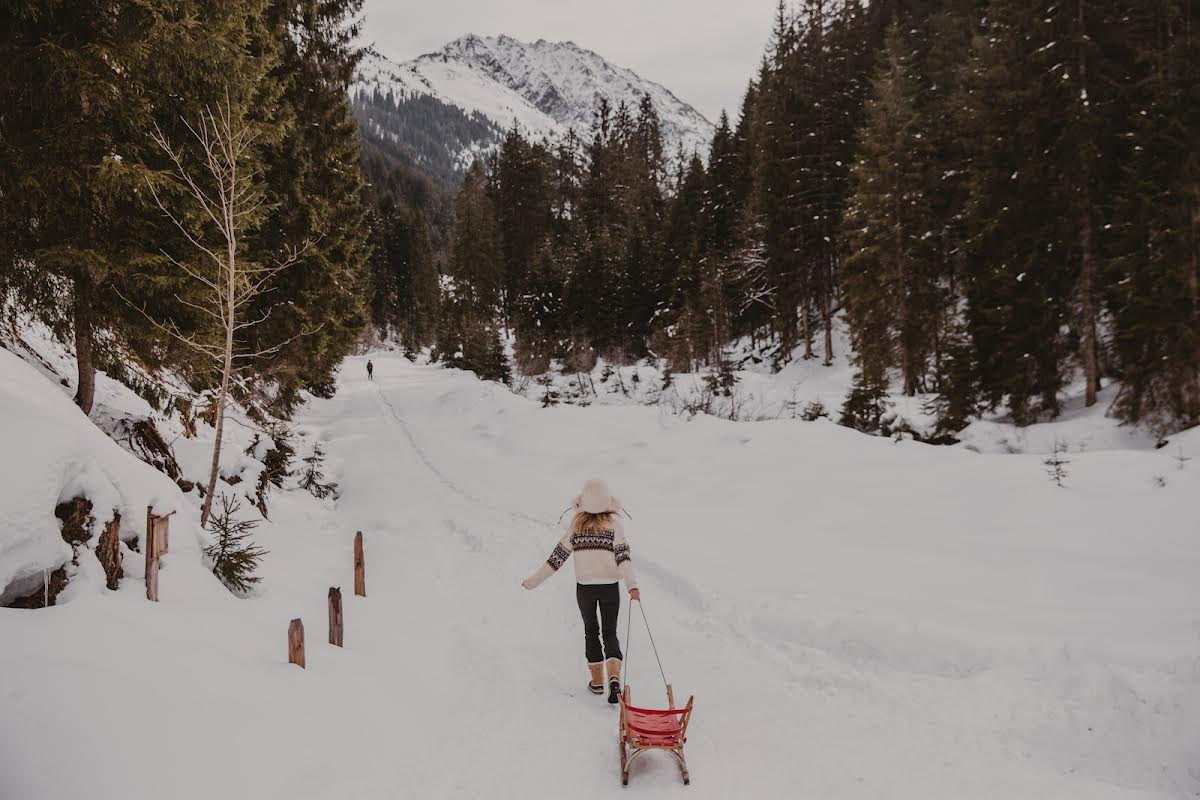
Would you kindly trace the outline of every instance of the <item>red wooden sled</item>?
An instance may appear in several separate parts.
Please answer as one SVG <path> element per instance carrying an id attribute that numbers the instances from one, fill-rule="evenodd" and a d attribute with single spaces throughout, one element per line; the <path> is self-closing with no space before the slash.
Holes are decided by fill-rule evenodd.
<path id="1" fill-rule="evenodd" d="M 694 698 L 690 696 L 685 707 L 679 710 L 675 706 L 672 687 L 667 684 L 668 709 L 648 709 L 631 706 L 631 688 L 626 684 L 620 699 L 620 761 L 623 786 L 628 784 L 630 768 L 634 759 L 642 753 L 652 750 L 662 750 L 668 752 L 676 758 L 681 769 L 683 784 L 691 784 L 683 751 Z"/>

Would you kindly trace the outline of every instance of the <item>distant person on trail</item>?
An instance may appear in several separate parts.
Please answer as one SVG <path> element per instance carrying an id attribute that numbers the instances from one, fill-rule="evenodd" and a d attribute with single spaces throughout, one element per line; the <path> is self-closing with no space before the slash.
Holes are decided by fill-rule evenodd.
<path id="1" fill-rule="evenodd" d="M 373 365 L 369 359 L 366 366 L 369 380 L 373 380 Z"/>
<path id="2" fill-rule="evenodd" d="M 620 603 L 619 580 L 624 580 L 632 601 L 641 601 L 628 544 L 619 516 L 622 506 L 603 480 L 594 479 L 586 482 L 581 493 L 573 500 L 574 515 L 567 533 L 556 546 L 546 562 L 521 584 L 531 591 L 557 570 L 574 554 L 577 602 L 584 622 L 585 652 L 590 675 L 589 690 L 595 694 L 603 694 L 606 666 L 609 690 L 608 703 L 617 704 L 621 690 L 620 675 L 623 656 L 619 645 L 617 632 Z"/>

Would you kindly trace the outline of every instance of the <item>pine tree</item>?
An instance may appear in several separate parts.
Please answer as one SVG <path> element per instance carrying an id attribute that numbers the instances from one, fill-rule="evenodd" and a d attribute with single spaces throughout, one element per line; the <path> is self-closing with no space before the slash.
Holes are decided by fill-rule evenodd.
<path id="1" fill-rule="evenodd" d="M 205 555 L 212 563 L 212 571 L 230 591 L 245 594 L 261 581 L 261 577 L 255 574 L 261 560 L 269 552 L 253 543 L 252 532 L 258 523 L 254 520 L 240 520 L 235 517 L 240 509 L 240 503 L 237 498 L 221 494 L 221 508 L 212 518 L 211 528 L 215 536 L 214 542 L 205 548 Z"/>
<path id="2" fill-rule="evenodd" d="M 458 299 L 471 307 L 472 313 L 490 321 L 500 309 L 505 282 L 502 240 L 495 209 L 487 190 L 487 177 L 482 164 L 477 161 L 468 172 L 455 202 L 455 224 L 451 251 L 450 272 L 456 282 Z"/>
<path id="3" fill-rule="evenodd" d="M 300 487 L 320 500 L 332 496 L 336 497 L 338 486 L 337 482 L 328 482 L 324 480 L 324 465 L 325 453 L 319 442 L 314 444 L 312 452 L 303 459 L 304 466 L 301 472 Z"/>
<path id="4" fill-rule="evenodd" d="M 886 376 L 879 372 L 868 369 L 860 369 L 856 374 L 850 390 L 842 408 L 839 424 L 868 433 L 886 433 L 884 422 L 889 406 Z"/>
<path id="5" fill-rule="evenodd" d="M 543 241 L 533 259 L 522 294 L 515 303 L 515 331 L 516 335 L 515 354 L 522 373 L 535 374 L 549 371 L 551 359 L 562 357 L 566 349 L 567 322 L 563 310 L 567 274 L 570 268 L 569 251 L 549 239 Z"/>
<path id="6" fill-rule="evenodd" d="M 7 65 L 0 83 L 0 101 L 4 108 L 0 179 L 0 230 L 4 230 L 4 282 L 26 308 L 33 310 L 75 348 L 78 373 L 76 402 L 85 413 L 92 409 L 96 364 L 110 346 L 133 344 L 148 362 L 172 357 L 178 349 L 161 343 L 135 307 L 120 298 L 134 295 L 164 311 L 169 309 L 182 329 L 205 326 L 175 296 L 191 299 L 159 252 L 169 238 L 182 238 L 162 220 L 144 188 L 161 165 L 148 132 L 157 124 L 169 133 L 181 131 L 180 117 L 191 119 L 226 92 L 255 97 L 262 121 L 270 128 L 272 88 L 262 78 L 278 61 L 267 35 L 264 2 L 246 0 L 215 6 L 185 1 L 160 10 L 144 4 L 81 3 L 20 6 L 2 13 L 0 51 Z"/>
<path id="7" fill-rule="evenodd" d="M 258 242 L 259 260 L 269 263 L 272 256 L 311 241 L 302 262 L 281 276 L 275 290 L 254 309 L 271 317 L 248 332 L 248 348 L 259 351 L 304 330 L 309 334 L 291 340 L 284 348 L 255 364 L 256 370 L 270 375 L 278 391 L 277 408 L 288 413 L 299 401 L 299 389 L 327 383 L 367 322 L 364 286 L 370 252 L 367 196 L 361 170 L 357 128 L 349 106 L 348 91 L 363 50 L 357 43 L 362 0 L 274 0 L 272 12 L 279 21 L 280 66 L 271 77 L 281 85 L 280 106 L 291 122 L 279 143 L 267 145 L 264 176 L 274 206 Z"/>
<path id="8" fill-rule="evenodd" d="M 430 240 L 429 227 L 422 212 L 398 204 L 389 194 L 381 200 L 370 215 L 374 248 L 368 268 L 371 276 L 371 314 L 373 323 L 379 328 L 397 335 L 406 349 L 415 350 L 435 342 L 440 296 L 439 277 Z"/>
<path id="9" fill-rule="evenodd" d="M 985 26 L 979 31 L 967 72 L 965 134 L 972 165 L 967 220 L 970 243 L 967 265 L 968 324 L 978 352 L 982 388 L 993 405 L 1006 397 L 1014 419 L 1021 422 L 1059 413 L 1058 392 L 1073 361 L 1082 367 L 1087 383 L 1086 402 L 1094 403 L 1103 358 L 1099 328 L 1099 299 L 1102 295 L 1098 230 L 1105 220 L 1100 201 L 1112 191 L 1118 149 L 1116 120 L 1122 115 L 1123 97 L 1113 89 L 1127 74 L 1129 56 L 1121 30 L 1125 13 L 1121 2 L 1090 0 L 1047 6 L 1038 0 L 998 0 L 989 6 Z"/>
<path id="10" fill-rule="evenodd" d="M 544 145 L 528 142 L 514 125 L 500 145 L 490 177 L 490 193 L 500 231 L 504 263 L 504 312 L 507 320 L 513 313 L 513 305 L 524 289 L 526 275 L 540 246 L 547 235 L 552 221 L 551 178 L 550 154 Z"/>
<path id="11" fill-rule="evenodd" d="M 1198 17 L 1195 4 L 1182 0 L 1140 6 L 1128 27 L 1128 38 L 1137 55 L 1130 83 L 1130 121 L 1125 136 L 1133 146 L 1125 159 L 1113 230 L 1109 236 L 1111 257 L 1105 269 L 1108 305 L 1113 315 L 1115 356 L 1122 384 L 1115 411 L 1126 421 L 1148 423 L 1160 436 L 1200 423 L 1200 222 L 1200 158 L 1195 147 L 1195 131 L 1200 128 L 1200 108 L 1195 101 L 1195 87 L 1200 84 L 1200 39 L 1195 32 Z"/>
<path id="12" fill-rule="evenodd" d="M 899 367 L 905 394 L 912 395 L 921 389 L 932 352 L 940 299 L 929 233 L 934 226 L 925 192 L 930 183 L 931 155 L 925 145 L 925 132 L 929 126 L 917 111 L 916 102 L 920 87 L 911 62 L 912 47 L 894 23 L 888 32 L 881 65 L 868 101 L 851 178 L 852 189 L 846 219 L 846 237 L 850 252 L 843 265 L 842 290 L 859 368 L 884 377 L 889 369 Z"/>

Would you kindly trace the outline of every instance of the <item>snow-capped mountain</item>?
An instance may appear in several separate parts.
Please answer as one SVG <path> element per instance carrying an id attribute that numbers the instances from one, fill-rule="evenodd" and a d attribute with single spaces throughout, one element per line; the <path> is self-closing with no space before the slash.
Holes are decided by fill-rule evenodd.
<path id="1" fill-rule="evenodd" d="M 572 129 L 586 139 L 599 97 L 606 98 L 614 108 L 623 101 L 634 110 L 647 94 L 660 117 L 666 152 L 673 153 L 678 145 L 685 151 L 706 153 L 714 125 L 694 108 L 663 87 L 570 42 L 522 42 L 508 36 L 488 37 L 465 35 L 439 50 L 400 64 L 374 54 L 362 63 L 356 92 L 391 94 L 398 103 L 432 99 L 461 111 L 467 119 L 486 123 L 487 133 L 476 132 L 469 142 L 447 142 L 460 162 L 491 146 L 515 122 L 529 135 L 556 139 Z"/>

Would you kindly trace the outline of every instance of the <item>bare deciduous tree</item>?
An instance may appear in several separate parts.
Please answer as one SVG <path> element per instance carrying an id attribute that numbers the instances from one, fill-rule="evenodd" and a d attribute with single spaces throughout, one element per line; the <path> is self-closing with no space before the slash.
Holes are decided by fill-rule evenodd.
<path id="1" fill-rule="evenodd" d="M 177 301 L 216 322 L 223 341 L 207 341 L 201 337 L 183 332 L 173 320 L 157 321 L 141 306 L 142 313 L 159 329 L 200 354 L 211 358 L 221 374 L 215 422 L 215 438 L 210 471 L 201 514 L 201 526 L 207 526 L 218 479 L 226 408 L 234 372 L 248 361 L 272 354 L 296 339 L 314 331 L 302 331 L 268 348 L 250 352 L 238 351 L 238 333 L 268 319 L 275 305 L 251 320 L 244 317 L 248 306 L 270 288 L 271 281 L 279 273 L 298 263 L 313 240 L 275 255 L 266 265 L 239 258 L 239 238 L 259 225 L 264 213 L 264 189 L 253 155 L 256 132 L 227 96 L 224 105 L 207 109 L 196 125 L 183 120 L 193 138 L 191 151 L 176 148 L 157 126 L 151 137 L 172 163 L 171 173 L 194 207 L 186 212 L 169 209 L 152 180 L 147 183 L 157 205 L 195 251 L 195 260 L 189 262 L 162 251 L 171 264 L 200 285 L 199 303 L 176 294 Z"/>

